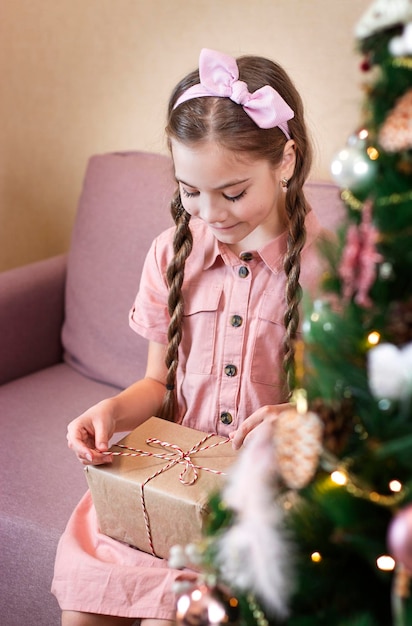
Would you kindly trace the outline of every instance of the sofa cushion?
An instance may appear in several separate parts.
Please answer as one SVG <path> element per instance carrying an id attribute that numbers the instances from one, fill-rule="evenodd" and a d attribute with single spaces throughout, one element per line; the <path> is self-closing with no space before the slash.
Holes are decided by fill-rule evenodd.
<path id="1" fill-rule="evenodd" d="M 67 446 L 66 435 L 67 423 L 97 401 L 115 394 L 118 389 L 86 378 L 65 364 L 61 363 L 0 386 L 0 414 L 7 423 L 0 439 L 0 454 L 2 461 L 0 492 L 0 516 L 1 562 L 0 591 L 1 623 L 10 626 L 36 625 L 57 626 L 61 623 L 59 606 L 50 592 L 57 543 L 74 507 L 88 487 L 81 464 Z"/>
<path id="2" fill-rule="evenodd" d="M 345 208 L 340 196 L 340 191 L 336 184 L 326 181 L 309 180 L 305 186 L 305 194 L 309 202 L 316 214 L 322 226 L 332 231 L 336 231 L 343 220 L 345 215 Z"/>
<path id="3" fill-rule="evenodd" d="M 138 289 L 141 270 L 145 256 L 154 237 L 172 223 L 170 212 L 170 200 L 175 187 L 170 159 L 162 155 L 137 152 L 96 155 L 90 159 L 79 204 L 68 261 L 66 292 L 66 314 L 62 335 L 64 358 L 73 367 L 88 377 L 124 388 L 143 375 L 146 363 L 147 343 L 128 328 L 128 314 Z"/>

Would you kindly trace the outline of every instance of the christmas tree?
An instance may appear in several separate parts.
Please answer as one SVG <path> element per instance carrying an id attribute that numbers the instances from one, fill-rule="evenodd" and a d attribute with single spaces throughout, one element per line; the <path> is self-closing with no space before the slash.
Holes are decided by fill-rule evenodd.
<path id="1" fill-rule="evenodd" d="M 181 624 L 233 623 L 262 626 L 269 623 L 296 626 L 404 626 L 412 624 L 412 602 L 409 598 L 409 579 L 412 574 L 412 2 L 408 0 L 376 0 L 354 28 L 365 88 L 360 124 L 332 162 L 332 174 L 340 188 L 347 215 L 337 235 L 338 241 L 323 249 L 328 268 L 319 299 L 304 306 L 303 341 L 296 346 L 296 388 L 293 398 L 295 406 L 283 413 L 275 424 L 276 435 L 265 433 L 242 452 L 238 467 L 222 493 L 210 498 L 209 538 L 192 560 L 199 559 L 204 580 L 181 597 L 177 620 Z"/>

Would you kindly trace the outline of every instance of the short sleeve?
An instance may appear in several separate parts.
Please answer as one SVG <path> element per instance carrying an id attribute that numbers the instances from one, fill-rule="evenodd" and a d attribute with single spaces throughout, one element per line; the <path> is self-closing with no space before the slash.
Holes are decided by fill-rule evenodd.
<path id="1" fill-rule="evenodd" d="M 169 321 L 168 306 L 168 288 L 166 280 L 166 271 L 171 248 L 171 238 L 170 229 L 157 238 L 153 242 L 146 257 L 141 277 L 139 289 L 132 308 L 129 313 L 129 326 L 137 333 L 147 339 L 166 345 Z"/>

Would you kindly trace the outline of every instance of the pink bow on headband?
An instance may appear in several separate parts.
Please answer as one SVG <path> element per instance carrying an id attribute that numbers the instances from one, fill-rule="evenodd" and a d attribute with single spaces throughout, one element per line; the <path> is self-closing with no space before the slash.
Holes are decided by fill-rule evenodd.
<path id="1" fill-rule="evenodd" d="M 209 49 L 201 49 L 199 61 L 199 67 L 200 83 L 189 88 L 178 98 L 174 108 L 186 101 L 194 98 L 208 96 L 227 97 L 241 106 L 258 127 L 265 129 L 279 127 L 288 139 L 290 138 L 287 121 L 294 117 L 294 112 L 277 91 L 268 84 L 252 93 L 248 91 L 247 83 L 239 80 L 239 70 L 235 59 L 225 54 Z"/>

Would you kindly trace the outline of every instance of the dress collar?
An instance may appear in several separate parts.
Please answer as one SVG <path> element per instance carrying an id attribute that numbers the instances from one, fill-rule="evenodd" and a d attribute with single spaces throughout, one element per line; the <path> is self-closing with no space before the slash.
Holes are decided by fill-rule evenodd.
<path id="1" fill-rule="evenodd" d="M 243 251 L 253 255 L 251 261 L 246 261 L 239 255 L 234 254 L 227 245 L 220 242 L 214 237 L 206 225 L 199 220 L 196 224 L 197 227 L 203 227 L 202 238 L 204 242 L 204 263 L 203 267 L 205 270 L 211 268 L 220 257 L 226 265 L 235 266 L 242 262 L 252 262 L 255 260 L 262 260 L 271 271 L 276 274 L 283 269 L 283 260 L 286 252 L 287 238 L 287 231 L 284 232 L 261 248 L 257 250 L 247 250 Z M 318 237 L 321 232 L 321 227 L 315 213 L 312 209 L 306 216 L 305 220 L 306 230 L 306 240 L 305 247 L 309 245 Z"/>

